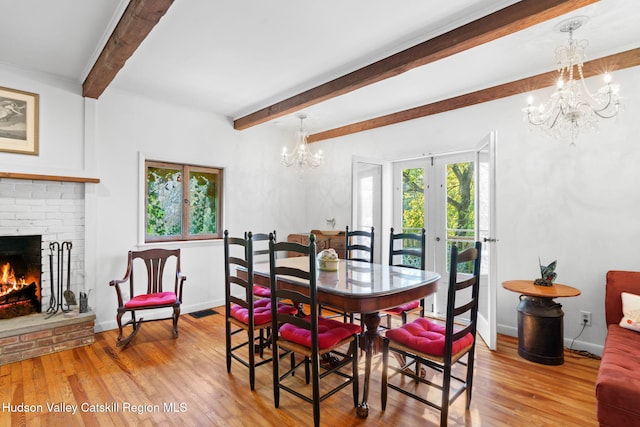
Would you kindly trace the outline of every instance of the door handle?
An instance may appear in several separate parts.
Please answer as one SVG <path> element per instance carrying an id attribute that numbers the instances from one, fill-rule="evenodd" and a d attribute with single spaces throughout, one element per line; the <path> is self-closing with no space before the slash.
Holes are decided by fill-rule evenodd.
<path id="1" fill-rule="evenodd" d="M 489 236 L 489 238 L 485 237 L 484 239 L 483 237 L 483 242 L 497 242 L 498 240 L 494 238 L 490 238 Z"/>
<path id="2" fill-rule="evenodd" d="M 436 237 L 435 240 L 438 242 L 441 240 L 440 237 Z"/>

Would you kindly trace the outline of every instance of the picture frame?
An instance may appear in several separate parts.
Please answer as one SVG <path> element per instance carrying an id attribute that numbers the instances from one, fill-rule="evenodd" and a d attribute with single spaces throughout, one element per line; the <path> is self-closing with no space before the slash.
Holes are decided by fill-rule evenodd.
<path id="1" fill-rule="evenodd" d="M 39 155 L 39 95 L 37 94 L 9 88 L 0 87 L 0 152 L 6 152 L 33 155 Z"/>

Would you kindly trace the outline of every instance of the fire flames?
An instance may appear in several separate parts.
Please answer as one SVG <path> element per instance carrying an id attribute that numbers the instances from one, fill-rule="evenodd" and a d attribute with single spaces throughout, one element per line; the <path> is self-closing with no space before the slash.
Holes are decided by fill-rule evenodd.
<path id="1" fill-rule="evenodd" d="M 24 286 L 28 284 L 24 277 L 16 278 L 14 271 L 9 262 L 7 262 L 0 267 L 0 285 L 2 285 L 2 291 L 0 294 L 6 294 L 19 289 Z"/>

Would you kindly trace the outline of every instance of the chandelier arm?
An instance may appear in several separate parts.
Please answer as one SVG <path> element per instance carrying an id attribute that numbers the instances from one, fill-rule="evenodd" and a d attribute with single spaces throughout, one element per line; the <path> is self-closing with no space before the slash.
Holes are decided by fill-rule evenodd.
<path id="1" fill-rule="evenodd" d="M 603 114 L 603 110 L 593 110 L 594 114 L 601 118 L 607 119 L 615 117 L 618 114 L 619 110 L 619 104 L 615 104 L 614 103 L 615 107 L 614 111 L 610 114 Z"/>

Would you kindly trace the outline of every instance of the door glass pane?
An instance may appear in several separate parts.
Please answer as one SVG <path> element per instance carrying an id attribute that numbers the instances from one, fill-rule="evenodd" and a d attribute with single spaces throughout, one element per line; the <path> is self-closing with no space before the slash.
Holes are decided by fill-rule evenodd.
<path id="1" fill-rule="evenodd" d="M 190 202 L 189 219 L 189 235 L 215 234 L 217 231 L 218 206 L 216 205 L 218 188 L 218 175 L 216 174 L 190 170 L 189 175 L 189 198 Z"/>
<path id="2" fill-rule="evenodd" d="M 420 233 L 425 226 L 425 207 L 424 178 L 425 172 L 424 168 L 407 168 L 402 170 L 402 233 Z M 401 264 L 405 264 L 419 266 L 420 260 L 415 257 L 405 256 Z M 403 247 L 409 248 L 418 246 L 418 242 L 411 240 L 406 240 L 402 242 Z"/>
<path id="3" fill-rule="evenodd" d="M 355 162 L 354 192 L 355 200 L 353 205 L 354 211 L 354 216 L 353 229 L 369 230 L 372 226 L 376 232 L 380 234 L 382 221 L 382 207 L 381 203 L 382 197 L 382 165 L 378 164 L 363 162 Z M 380 262 L 381 258 L 381 239 L 374 239 L 374 262 Z M 352 243 L 369 245 L 370 243 L 368 238 L 355 238 Z M 369 254 L 361 253 L 352 255 L 356 256 L 365 257 Z"/>
<path id="4" fill-rule="evenodd" d="M 472 246 L 475 239 L 475 181 L 474 162 L 447 163 L 446 172 L 446 198 L 447 202 L 446 215 L 446 229 L 447 243 L 446 248 L 447 254 L 450 254 L 451 245 L 455 244 L 460 252 Z M 465 266 L 461 271 L 468 272 L 472 271 L 472 265 Z M 447 259 L 447 271 L 449 271 L 450 263 L 450 259 Z"/>
<path id="5" fill-rule="evenodd" d="M 157 167 L 147 167 L 147 237 L 172 236 L 179 236 L 182 232 L 182 212 L 181 207 L 183 198 L 182 195 L 182 178 L 181 169 Z"/>

